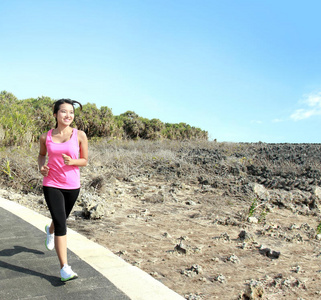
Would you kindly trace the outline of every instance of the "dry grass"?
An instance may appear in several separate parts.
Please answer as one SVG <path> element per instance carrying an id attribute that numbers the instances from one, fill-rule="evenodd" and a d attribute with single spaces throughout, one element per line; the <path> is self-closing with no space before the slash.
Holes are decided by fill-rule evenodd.
<path id="1" fill-rule="evenodd" d="M 272 176 L 294 178 L 299 176 L 318 177 L 321 173 L 321 160 L 319 155 L 320 145 L 281 145 L 266 144 L 222 143 L 203 141 L 154 141 L 144 140 L 132 141 L 102 139 L 98 141 L 91 141 L 89 146 L 90 158 L 89 166 L 81 170 L 88 180 L 95 179 L 97 173 L 107 178 L 112 176 L 126 180 L 132 177 L 153 177 L 168 180 L 180 179 L 195 182 L 213 184 L 213 177 L 220 181 L 241 175 L 246 177 L 248 167 L 252 167 L 259 171 L 268 173 Z M 41 177 L 37 168 L 38 143 L 26 147 L 10 147 L 0 150 L 0 185 L 4 188 L 10 187 L 16 190 L 26 193 L 41 193 Z M 85 189 L 88 183 L 84 179 Z"/>
<path id="2" fill-rule="evenodd" d="M 315 180 L 314 185 L 320 185 L 320 145 L 277 145 L 224 143 L 197 141 L 124 141 L 103 139 L 90 142 L 90 164 L 82 170 L 82 193 L 75 207 L 75 213 L 69 221 L 70 227 L 119 254 L 128 262 L 139 267 L 182 295 L 191 295 L 185 299 L 221 299 L 221 294 L 227 295 L 224 299 L 234 299 L 243 289 L 250 278 L 262 279 L 262 270 L 272 278 L 281 272 L 285 278 L 292 278 L 291 267 L 297 264 L 300 257 L 309 255 L 310 260 L 299 262 L 305 271 L 297 275 L 304 281 L 319 275 L 316 271 L 318 258 L 315 254 L 316 240 L 307 238 L 304 229 L 288 229 L 292 223 L 301 224 L 309 223 L 310 228 L 317 228 L 320 221 L 318 210 L 308 203 L 308 192 L 301 192 L 295 184 L 292 199 L 289 193 L 282 198 L 282 190 L 269 189 L 271 198 L 279 194 L 283 207 L 279 205 L 277 199 L 270 199 L 268 203 L 254 197 L 250 185 L 266 175 L 270 183 L 276 181 L 281 182 L 293 176 L 297 182 Z M 31 198 L 35 199 L 33 208 L 39 209 L 41 177 L 37 169 L 38 144 L 24 149 L 17 148 L 3 149 L 0 153 L 0 184 L 2 188 L 10 187 L 16 190 L 39 195 L 34 197 L 29 196 L 27 205 L 31 205 Z M 243 249 L 237 241 L 238 234 L 245 229 L 256 237 L 259 244 L 269 244 L 272 248 L 282 252 L 282 258 L 274 264 L 259 253 L 256 244 L 250 244 Z M 99 204 L 103 202 L 106 215 L 99 220 L 88 221 L 82 218 L 83 205 L 87 200 Z M 298 293 L 308 299 L 319 289 L 316 282 L 309 281 L 309 290 L 300 291 L 296 287 L 288 291 L 286 296 Z M 184 241 L 187 250 L 193 250 L 187 256 L 174 252 L 179 241 Z M 195 264 L 202 265 L 203 273 L 189 276 L 188 270 Z M 305 239 L 304 243 L 291 242 L 296 231 Z M 214 279 L 221 273 L 227 278 L 227 283 L 219 284 Z M 227 258 L 234 253 L 242 262 L 234 265 Z M 261 221 L 257 224 L 246 222 L 250 214 L 256 217 Z M 276 287 L 274 292 L 266 283 L 267 295 L 275 295 L 281 288 Z M 251 168 L 259 174 L 255 175 L 250 173 Z M 229 241 L 224 240 L 225 236 L 232 237 Z M 43 212 L 48 210 L 42 205 Z"/>

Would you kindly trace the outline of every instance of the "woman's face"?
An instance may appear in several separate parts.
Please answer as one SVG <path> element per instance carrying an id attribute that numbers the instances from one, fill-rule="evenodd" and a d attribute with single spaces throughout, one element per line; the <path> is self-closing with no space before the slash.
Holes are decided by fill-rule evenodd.
<path id="1" fill-rule="evenodd" d="M 69 126 L 72 122 L 74 119 L 74 107 L 70 104 L 66 103 L 62 103 L 64 104 L 61 104 L 57 113 L 58 114 L 54 114 L 55 118 L 57 119 L 58 125 L 62 125 Z"/>

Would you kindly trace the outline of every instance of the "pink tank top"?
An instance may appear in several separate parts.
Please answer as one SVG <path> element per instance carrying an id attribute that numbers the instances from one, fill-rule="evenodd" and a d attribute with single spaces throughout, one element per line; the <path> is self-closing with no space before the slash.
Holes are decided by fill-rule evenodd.
<path id="1" fill-rule="evenodd" d="M 43 186 L 54 187 L 64 189 L 76 189 L 80 188 L 80 172 L 79 167 L 66 165 L 65 166 L 62 154 L 65 154 L 69 156 L 73 159 L 79 159 L 79 146 L 77 129 L 74 128 L 70 140 L 63 143 L 56 143 L 52 141 L 52 129 L 47 133 L 46 144 L 48 155 L 48 163 L 49 171 L 48 176 L 43 178 Z"/>

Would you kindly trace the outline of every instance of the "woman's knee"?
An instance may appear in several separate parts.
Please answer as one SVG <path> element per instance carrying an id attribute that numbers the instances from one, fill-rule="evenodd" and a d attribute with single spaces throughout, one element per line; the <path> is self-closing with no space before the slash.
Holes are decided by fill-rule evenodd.
<path id="1" fill-rule="evenodd" d="M 66 235 L 67 229 L 66 222 L 60 222 L 56 220 L 55 219 L 54 224 L 55 229 L 54 231 L 56 236 L 61 236 Z"/>
<path id="2" fill-rule="evenodd" d="M 55 236 L 62 236 L 66 235 L 67 231 L 66 233 L 66 228 L 61 228 L 57 227 L 59 228 L 55 228 Z"/>

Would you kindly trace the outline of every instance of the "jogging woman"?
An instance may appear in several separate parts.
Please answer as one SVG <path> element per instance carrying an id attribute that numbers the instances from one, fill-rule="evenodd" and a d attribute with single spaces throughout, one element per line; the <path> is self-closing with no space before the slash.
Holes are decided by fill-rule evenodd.
<path id="1" fill-rule="evenodd" d="M 40 149 L 38 159 L 38 163 L 40 172 L 43 176 L 43 188 L 45 200 L 51 214 L 52 220 L 51 225 L 46 225 L 45 230 L 47 235 L 46 240 L 46 246 L 49 251 L 55 248 L 60 264 L 60 269 L 61 281 L 67 281 L 78 277 L 68 264 L 67 257 L 67 230 L 66 221 L 77 199 L 80 189 L 80 174 L 79 167 L 86 166 L 88 161 L 88 141 L 85 133 L 70 126 L 74 119 L 75 110 L 74 105 L 77 104 L 82 108 L 82 106 L 79 102 L 68 99 L 60 99 L 54 103 L 53 114 L 56 120 L 56 127 L 41 135 L 40 140 Z M 48 162 L 46 165 L 46 156 L 48 153 Z"/>

